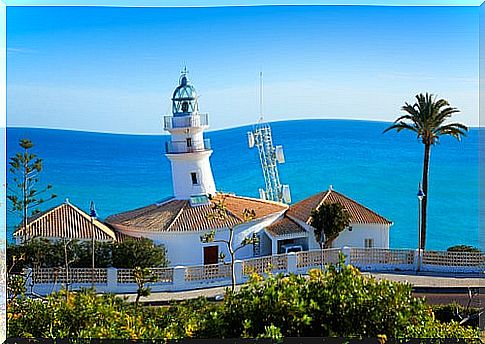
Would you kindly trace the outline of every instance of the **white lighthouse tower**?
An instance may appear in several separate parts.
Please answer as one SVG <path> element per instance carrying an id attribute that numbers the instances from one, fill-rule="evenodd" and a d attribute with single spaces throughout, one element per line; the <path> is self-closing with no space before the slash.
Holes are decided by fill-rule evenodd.
<path id="1" fill-rule="evenodd" d="M 171 136 L 171 140 L 166 143 L 166 155 L 171 163 L 174 198 L 179 199 L 191 199 L 195 196 L 210 195 L 214 195 L 216 191 L 214 180 L 209 159 L 212 153 L 209 139 L 204 139 L 203 132 L 208 126 L 208 114 L 200 114 L 198 106 L 198 98 L 194 87 L 188 83 L 186 68 L 184 69 L 179 80 L 179 84 L 173 93 L 172 102 L 172 116 L 164 116 L 164 129 L 170 132 Z"/>

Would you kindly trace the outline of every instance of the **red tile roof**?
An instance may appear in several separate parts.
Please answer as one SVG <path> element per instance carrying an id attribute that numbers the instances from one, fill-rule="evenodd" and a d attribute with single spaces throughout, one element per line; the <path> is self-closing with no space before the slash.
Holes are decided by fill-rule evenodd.
<path id="1" fill-rule="evenodd" d="M 328 203 L 339 203 L 349 212 L 352 223 L 361 224 L 380 224 L 391 225 L 392 222 L 368 208 L 340 193 L 331 189 L 326 191 L 316 194 L 308 198 L 296 203 L 288 208 L 287 215 L 305 222 L 309 224 L 310 220 L 311 211 L 318 208 L 321 204 Z"/>
<path id="2" fill-rule="evenodd" d="M 110 216 L 106 219 L 106 223 L 118 230 L 167 232 L 196 231 L 230 227 L 242 223 L 242 216 L 244 209 L 254 210 L 256 214 L 256 219 L 285 210 L 287 206 L 279 203 L 232 195 L 224 194 L 217 194 L 209 204 L 203 205 L 191 206 L 188 200 L 177 200 L 173 199 L 161 204 L 154 204 L 144 207 Z M 212 207 L 214 203 L 222 199 L 224 197 L 228 215 L 225 220 L 209 219 L 208 215 L 214 212 Z"/>
<path id="3" fill-rule="evenodd" d="M 296 234 L 304 234 L 308 232 L 295 222 L 286 216 L 281 219 L 277 221 L 266 227 L 266 231 L 273 236 L 282 236 Z"/>
<path id="4" fill-rule="evenodd" d="M 26 239 L 36 237 L 52 238 L 87 239 L 91 239 L 94 231 L 95 240 L 117 240 L 114 231 L 101 222 L 97 220 L 92 221 L 90 216 L 78 208 L 71 204 L 66 202 L 33 216 L 28 219 L 28 224 L 26 228 L 22 226 L 14 232 L 14 236 Z"/>

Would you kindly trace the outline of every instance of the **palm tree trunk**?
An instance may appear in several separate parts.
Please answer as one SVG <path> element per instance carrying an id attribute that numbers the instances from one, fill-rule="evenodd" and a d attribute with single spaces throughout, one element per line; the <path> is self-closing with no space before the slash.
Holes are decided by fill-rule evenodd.
<path id="1" fill-rule="evenodd" d="M 425 248 L 426 239 L 427 219 L 427 210 L 428 188 L 429 167 L 430 155 L 430 151 L 431 145 L 426 143 L 425 144 L 424 152 L 423 173 L 423 177 L 422 179 L 424 196 L 422 202 L 422 209 L 421 215 L 422 213 L 421 226 L 421 237 L 420 248 L 423 249 Z"/>

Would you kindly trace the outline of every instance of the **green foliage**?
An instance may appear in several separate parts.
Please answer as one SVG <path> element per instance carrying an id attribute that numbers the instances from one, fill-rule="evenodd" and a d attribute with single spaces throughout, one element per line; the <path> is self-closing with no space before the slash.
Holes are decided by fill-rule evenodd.
<path id="1" fill-rule="evenodd" d="M 383 280 L 379 281 L 362 275 L 355 267 L 345 265 L 342 256 L 340 263 L 335 266 L 328 266 L 325 271 L 312 270 L 307 278 L 302 276 L 269 275 L 266 279 L 258 275 L 251 276 L 250 282 L 237 292 L 227 290 L 224 302 L 216 304 L 201 298 L 182 302 L 177 302 L 165 307 L 138 307 L 112 295 L 96 295 L 93 290 L 87 289 L 76 292 L 61 291 L 48 296 L 45 301 L 30 299 L 21 295 L 12 303 L 7 305 L 8 337 L 87 338 L 159 339 L 206 338 L 269 338 L 276 341 L 289 336 L 338 336 L 358 338 L 367 337 L 379 338 L 381 343 L 387 338 L 479 338 L 478 328 L 461 326 L 455 321 L 444 323 L 435 319 L 432 311 L 423 300 L 414 298 L 411 293 L 411 286 Z"/>
<path id="2" fill-rule="evenodd" d="M 478 248 L 468 245 L 456 245 L 454 246 L 448 247 L 447 250 L 449 252 L 465 252 L 480 253 L 480 251 Z"/>
<path id="3" fill-rule="evenodd" d="M 30 140 L 26 139 L 22 139 L 18 142 L 22 152 L 17 153 L 9 160 L 9 172 L 15 187 L 7 185 L 8 191 L 7 199 L 11 202 L 11 211 L 18 214 L 22 219 L 21 225 L 26 227 L 28 216 L 38 212 L 37 207 L 45 202 L 57 197 L 55 194 L 50 194 L 46 199 L 42 196 L 53 187 L 50 185 L 37 190 L 36 186 L 39 181 L 39 175 L 43 167 L 43 161 L 30 151 L 34 146 Z"/>
<path id="4" fill-rule="evenodd" d="M 61 240 L 54 242 L 41 238 L 35 238 L 19 245 L 9 244 L 7 247 L 7 268 L 13 272 L 19 272 L 28 267 L 35 268 L 64 267 L 66 255 L 65 246 L 70 267 L 92 267 L 92 245 L 91 241 Z M 163 246 L 154 245 L 152 241 L 148 239 L 142 239 L 138 240 L 128 239 L 121 243 L 103 242 L 95 242 L 95 266 L 100 268 L 111 267 L 125 268 L 146 267 L 164 267 L 168 265 L 166 257 L 166 252 Z"/>
<path id="5" fill-rule="evenodd" d="M 151 274 L 149 268 L 135 267 L 132 272 L 135 281 L 137 285 L 137 297 L 135 302 L 136 306 L 138 306 L 140 298 L 149 296 L 151 292 L 151 288 L 145 285 L 150 282 L 156 282 L 156 277 Z"/>
<path id="6" fill-rule="evenodd" d="M 318 242 L 322 243 L 325 237 L 324 247 L 330 247 L 332 242 L 338 237 L 339 233 L 343 231 L 350 223 L 350 215 L 340 203 L 324 203 L 317 209 L 311 211 L 311 220 L 310 224 L 314 229 L 315 237 Z"/>
<path id="7" fill-rule="evenodd" d="M 440 305 L 434 305 L 431 307 L 434 314 L 436 320 L 444 323 L 448 323 L 454 321 L 459 322 L 465 318 L 479 313 L 481 309 L 472 307 L 465 307 L 456 303 Z M 466 325 L 473 326 L 478 326 L 478 317 L 476 317 L 468 321 Z"/>
<path id="8" fill-rule="evenodd" d="M 395 130 L 399 132 L 403 130 L 408 130 L 416 133 L 418 138 L 422 140 L 423 144 L 428 145 L 432 145 L 437 143 L 441 135 L 448 135 L 460 140 L 462 136 L 466 136 L 468 129 L 465 125 L 458 123 L 446 123 L 454 114 L 461 111 L 453 107 L 444 99 L 437 100 L 433 94 L 416 94 L 417 103 L 413 104 L 406 103 L 402 108 L 407 114 L 399 117 L 395 120 L 394 124 L 387 128 L 384 132 Z"/>
<path id="9" fill-rule="evenodd" d="M 146 268 L 159 267 L 164 267 L 168 265 L 168 261 L 166 257 L 166 249 L 161 245 L 156 245 L 149 239 L 142 238 L 138 239 L 127 239 L 119 243 L 114 244 L 112 252 L 112 266 L 118 268 L 130 268 L 132 269 L 136 267 Z"/>
<path id="10" fill-rule="evenodd" d="M 329 266 L 326 271 L 312 270 L 308 279 L 297 275 L 283 276 L 270 276 L 264 280 L 260 277 L 254 276 L 249 284 L 236 293 L 228 293 L 224 303 L 223 320 L 225 324 L 223 337 L 260 337 L 268 335 L 269 327 L 277 327 L 284 337 L 293 336 L 311 336 L 376 337 L 384 335 L 388 338 L 402 338 L 444 336 L 474 338 L 478 337 L 478 330 L 461 326 L 456 323 L 443 324 L 435 320 L 431 311 L 423 299 L 417 299 L 412 296 L 410 285 L 375 279 L 364 276 L 354 267 L 345 265 L 342 257 L 338 266 Z"/>

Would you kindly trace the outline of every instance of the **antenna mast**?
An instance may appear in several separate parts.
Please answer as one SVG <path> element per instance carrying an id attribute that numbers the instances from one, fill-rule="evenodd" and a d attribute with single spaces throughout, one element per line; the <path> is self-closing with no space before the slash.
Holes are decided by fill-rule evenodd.
<path id="1" fill-rule="evenodd" d="M 265 189 L 259 188 L 260 198 L 278 202 L 291 203 L 290 189 L 288 185 L 282 185 L 280 181 L 277 164 L 285 162 L 284 158 L 283 149 L 280 145 L 275 147 L 273 144 L 271 129 L 268 123 L 264 123 L 263 114 L 263 75 L 261 70 L 260 75 L 260 97 L 259 101 L 260 111 L 260 117 L 258 122 L 254 127 L 252 131 L 248 133 L 248 140 L 249 148 L 257 146 L 265 184 Z"/>

